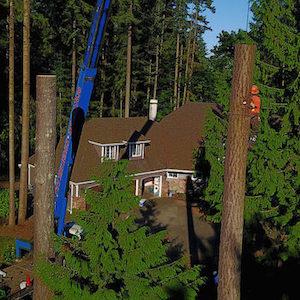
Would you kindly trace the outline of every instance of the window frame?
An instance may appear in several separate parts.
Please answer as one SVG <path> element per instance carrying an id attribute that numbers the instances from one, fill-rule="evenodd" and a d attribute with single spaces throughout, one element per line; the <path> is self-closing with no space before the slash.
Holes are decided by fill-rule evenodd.
<path id="1" fill-rule="evenodd" d="M 143 148 L 141 143 L 135 143 L 130 145 L 131 147 L 131 157 L 142 157 L 142 148 Z M 136 154 L 134 150 L 136 150 L 139 149 L 138 154 Z"/>
<path id="2" fill-rule="evenodd" d="M 112 160 L 116 159 L 116 150 L 117 146 L 113 146 L 109 145 L 111 146 L 104 146 L 104 156 L 102 156 L 106 159 Z M 107 156 L 107 155 L 107 150 L 109 154 L 109 156 Z M 108 149 L 111 149 L 111 151 L 108 151 Z"/>

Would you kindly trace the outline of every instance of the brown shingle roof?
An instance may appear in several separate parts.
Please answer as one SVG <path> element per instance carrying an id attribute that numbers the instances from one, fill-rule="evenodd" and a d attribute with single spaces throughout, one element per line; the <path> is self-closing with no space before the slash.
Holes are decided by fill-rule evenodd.
<path id="1" fill-rule="evenodd" d="M 82 182 L 90 180 L 89 176 L 93 171 L 94 167 L 100 166 L 100 158 L 96 151 L 94 146 L 87 141 L 97 142 L 102 144 L 109 143 L 116 143 L 131 139 L 140 141 L 151 140 L 150 144 L 146 145 L 145 150 L 145 158 L 142 160 L 131 160 L 128 167 L 128 171 L 136 173 L 167 169 L 193 170 L 193 155 L 192 150 L 198 147 L 203 137 L 203 133 L 206 110 L 216 105 L 207 103 L 188 103 L 174 112 L 165 117 L 161 122 L 147 122 L 147 118 L 108 118 L 94 119 L 86 122 L 83 128 L 81 137 L 71 177 L 71 181 L 76 182 Z M 60 156 L 61 150 L 57 152 Z M 121 151 L 120 156 L 125 153 Z"/>

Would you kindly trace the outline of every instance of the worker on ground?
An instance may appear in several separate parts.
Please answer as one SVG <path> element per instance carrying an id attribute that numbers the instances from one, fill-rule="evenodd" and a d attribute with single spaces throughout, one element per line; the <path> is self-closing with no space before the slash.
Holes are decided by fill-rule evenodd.
<path id="1" fill-rule="evenodd" d="M 251 91 L 252 97 L 251 95 L 251 100 L 250 105 L 251 113 L 250 126 L 252 130 L 249 141 L 249 150 L 253 150 L 252 149 L 255 144 L 257 138 L 260 122 L 259 114 L 260 110 L 261 102 L 260 98 L 256 95 L 260 92 L 259 91 L 258 87 L 255 85 L 253 85 Z"/>

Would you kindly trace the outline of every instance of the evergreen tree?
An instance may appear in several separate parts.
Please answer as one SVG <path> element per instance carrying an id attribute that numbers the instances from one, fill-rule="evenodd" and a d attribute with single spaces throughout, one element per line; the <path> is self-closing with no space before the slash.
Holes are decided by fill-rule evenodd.
<path id="1" fill-rule="evenodd" d="M 261 254 L 258 258 L 271 264 L 275 262 L 297 256 L 299 252 L 299 220 L 297 216 L 299 208 L 299 202 L 297 196 L 299 189 L 299 72 L 300 65 L 297 56 L 299 49 L 299 30 L 296 17 L 299 12 L 292 1 L 279 2 L 274 0 L 270 6 L 269 1 L 253 1 L 254 24 L 252 24 L 249 36 L 240 36 L 249 43 L 256 42 L 257 46 L 256 66 L 254 76 L 254 83 L 258 85 L 261 91 L 262 106 L 260 116 L 262 120 L 258 137 L 254 150 L 248 154 L 247 185 L 245 204 L 245 218 L 246 222 L 245 233 L 246 242 L 252 245 L 248 250 L 254 252 L 259 250 Z M 204 194 L 204 199 L 209 205 L 210 219 L 219 222 L 221 218 L 224 163 L 220 154 L 224 153 L 222 145 L 223 141 L 222 135 L 226 129 L 222 125 L 223 121 L 216 117 L 209 116 L 207 128 L 207 137 L 205 142 L 206 156 L 210 164 L 210 175 Z M 223 42 L 219 47 L 214 49 L 214 63 L 221 76 L 217 76 L 217 96 L 224 95 L 218 99 L 225 104 L 225 114 L 228 110 L 230 85 L 230 75 L 232 67 L 233 49 L 236 38 L 232 44 L 227 33 L 223 33 Z M 264 243 L 260 243 L 255 234 L 261 230 L 264 234 Z M 223 150 L 218 151 L 216 145 Z"/>
<path id="2" fill-rule="evenodd" d="M 56 249 L 63 249 L 64 245 L 68 244 L 72 250 L 59 253 L 65 256 L 65 268 L 54 263 L 38 264 L 39 275 L 42 279 L 55 293 L 58 299 L 168 299 L 178 291 L 188 299 L 195 298 L 200 285 L 204 282 L 200 274 L 200 265 L 192 268 L 186 266 L 184 258 L 173 261 L 166 255 L 167 245 L 163 245 L 162 240 L 166 235 L 166 231 L 161 231 L 154 234 L 146 227 L 137 225 L 134 211 L 138 205 L 140 199 L 133 195 L 132 176 L 126 173 L 127 162 L 119 161 L 113 164 L 105 162 L 99 171 L 99 175 L 92 178 L 104 189 L 101 193 L 88 190 L 86 194 L 86 198 L 91 207 L 90 211 L 77 213 L 73 220 L 85 230 L 82 239 L 56 238 Z"/>

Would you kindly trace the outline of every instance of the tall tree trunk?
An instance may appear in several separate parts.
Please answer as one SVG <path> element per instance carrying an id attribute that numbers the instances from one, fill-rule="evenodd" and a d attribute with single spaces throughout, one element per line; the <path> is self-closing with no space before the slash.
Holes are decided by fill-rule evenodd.
<path id="1" fill-rule="evenodd" d="M 105 92 L 101 91 L 100 100 L 99 116 L 101 119 L 103 115 L 104 96 L 104 93 Z"/>
<path id="2" fill-rule="evenodd" d="M 10 0 L 10 7 L 9 30 L 9 191 L 10 195 L 9 210 L 9 226 L 15 225 L 15 205 L 14 201 L 15 187 L 15 163 L 14 140 L 14 0 Z"/>
<path id="3" fill-rule="evenodd" d="M 154 81 L 153 94 L 153 99 L 156 99 L 157 94 L 158 80 L 159 64 L 159 46 L 157 43 L 156 48 L 156 56 L 155 73 Z"/>
<path id="4" fill-rule="evenodd" d="M 191 90 L 191 83 L 194 67 L 194 62 L 196 50 L 197 40 L 197 33 L 198 27 L 197 29 L 198 21 L 198 7 L 199 1 L 197 1 L 196 4 L 196 12 L 194 28 L 193 35 L 193 39 L 192 54 L 190 66 L 190 70 L 188 87 L 187 96 L 187 102 L 191 101 L 190 100 Z"/>
<path id="5" fill-rule="evenodd" d="M 175 70 L 174 87 L 174 95 L 173 110 L 176 110 L 177 102 L 178 84 L 178 80 L 179 62 L 179 56 L 180 40 L 180 36 L 178 32 L 177 35 L 176 52 Z"/>
<path id="6" fill-rule="evenodd" d="M 147 104 L 148 104 L 150 100 L 151 84 L 151 79 L 152 65 L 152 61 L 150 58 L 148 73 L 147 91 Z"/>
<path id="7" fill-rule="evenodd" d="M 177 100 L 177 110 L 180 106 L 181 90 L 181 82 L 182 74 L 183 58 L 183 44 L 181 44 L 180 56 L 179 71 L 178 85 Z"/>
<path id="8" fill-rule="evenodd" d="M 72 43 L 72 100 L 75 95 L 76 83 L 76 38 L 74 35 Z M 77 31 L 76 30 L 76 20 L 74 20 L 73 23 L 73 32 Z"/>
<path id="9" fill-rule="evenodd" d="M 60 103 L 59 108 L 59 123 L 60 137 L 60 141 L 63 137 L 62 126 L 62 94 L 60 91 L 59 95 L 59 99 Z"/>
<path id="10" fill-rule="evenodd" d="M 128 34 L 127 53 L 127 59 L 126 78 L 126 86 L 125 105 L 125 118 L 129 118 L 130 101 L 131 95 L 131 73 L 132 53 L 132 22 L 129 22 L 128 29 Z M 130 2 L 130 13 L 131 15 L 133 11 L 133 7 L 132 0 Z"/>
<path id="11" fill-rule="evenodd" d="M 52 236 L 54 232 L 54 185 L 55 163 L 56 126 L 56 75 L 38 75 L 36 79 L 36 151 L 36 171 L 35 184 L 36 188 L 35 193 L 34 214 L 35 218 L 34 227 L 34 263 L 41 260 L 40 255 L 45 255 L 45 259 L 50 258 L 54 256 L 53 240 Z M 35 278 L 34 287 L 34 299 L 38 300 L 51 299 L 51 293 L 39 278 Z"/>
<path id="12" fill-rule="evenodd" d="M 115 102 L 116 98 L 115 95 L 115 91 L 112 91 L 112 103 L 111 116 L 114 117 L 115 117 L 115 104 L 116 100 Z"/>
<path id="13" fill-rule="evenodd" d="M 218 300 L 240 300 L 241 256 L 242 258 L 242 243 L 244 215 L 244 205 L 246 174 L 246 165 L 250 124 L 250 94 L 253 77 L 254 62 L 255 54 L 255 46 L 245 45 L 236 45 L 235 49 L 232 85 L 230 100 L 230 108 L 225 165 L 224 182 L 223 203 L 221 233 L 219 256 L 219 267 Z M 243 105 L 243 99 L 247 99 L 247 105 Z"/>
<path id="14" fill-rule="evenodd" d="M 188 41 L 186 57 L 186 64 L 185 71 L 184 86 L 183 99 L 182 104 L 186 104 L 185 103 L 187 99 L 187 88 L 189 72 L 190 54 L 191 43 L 192 35 L 192 21 L 191 19 L 190 33 L 189 31 Z"/>
<path id="15" fill-rule="evenodd" d="M 29 106 L 30 102 L 30 0 L 24 0 L 24 13 L 23 36 L 23 101 L 22 124 L 22 135 L 21 158 L 20 190 L 19 209 L 18 220 L 19 224 L 24 223 L 26 217 L 27 207 L 27 190 L 28 192 L 27 180 L 28 174 L 27 174 L 29 151 L 29 126 L 30 110 Z"/>
<path id="16" fill-rule="evenodd" d="M 123 89 L 120 89 L 120 113 L 119 117 L 122 118 L 123 116 Z"/>

